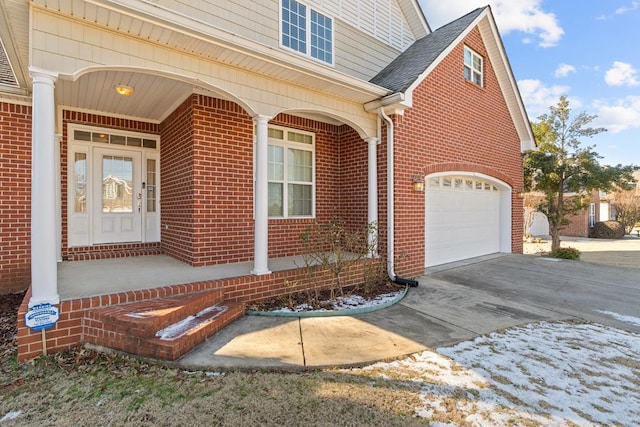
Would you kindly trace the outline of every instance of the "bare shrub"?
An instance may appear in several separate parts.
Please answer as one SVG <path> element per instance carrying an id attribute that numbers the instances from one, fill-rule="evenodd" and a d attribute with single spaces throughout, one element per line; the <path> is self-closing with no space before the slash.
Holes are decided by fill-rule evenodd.
<path id="1" fill-rule="evenodd" d="M 617 221 L 604 221 L 602 222 L 597 222 L 591 230 L 589 237 L 593 238 L 604 239 L 622 239 L 625 234 L 625 228 L 623 224 Z"/>

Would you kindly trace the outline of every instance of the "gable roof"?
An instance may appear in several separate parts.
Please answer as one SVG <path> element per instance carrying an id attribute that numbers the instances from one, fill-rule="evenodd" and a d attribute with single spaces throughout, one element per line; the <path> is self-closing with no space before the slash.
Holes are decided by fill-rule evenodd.
<path id="1" fill-rule="evenodd" d="M 388 89 L 394 92 L 405 92 L 436 60 L 476 19 L 485 8 L 479 8 L 466 15 L 438 29 L 415 42 L 386 67 L 370 80 L 370 82 Z"/>
<path id="2" fill-rule="evenodd" d="M 366 110 L 371 111 L 383 106 L 400 109 L 411 108 L 413 91 L 430 73 L 473 29 L 477 27 L 487 49 L 487 54 L 493 67 L 513 122 L 520 139 L 522 152 L 536 150 L 535 140 L 527 114 L 490 7 L 486 6 L 477 9 L 418 40 L 369 81 L 390 90 L 393 94 L 364 106 Z"/>

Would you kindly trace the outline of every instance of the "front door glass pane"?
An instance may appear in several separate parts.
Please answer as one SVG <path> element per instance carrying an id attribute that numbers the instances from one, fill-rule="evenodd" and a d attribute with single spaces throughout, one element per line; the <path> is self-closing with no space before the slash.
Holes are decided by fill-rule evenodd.
<path id="1" fill-rule="evenodd" d="M 156 161 L 153 159 L 147 159 L 147 179 L 146 183 L 147 205 L 147 212 L 156 212 Z"/>
<path id="2" fill-rule="evenodd" d="M 75 153 L 74 160 L 74 177 L 75 181 L 73 186 L 74 190 L 74 212 L 79 213 L 86 213 L 87 209 L 86 204 L 87 166 L 87 153 Z"/>
<path id="3" fill-rule="evenodd" d="M 133 213 L 133 158 L 117 156 L 103 156 L 102 195 L 102 209 L 103 213 Z"/>

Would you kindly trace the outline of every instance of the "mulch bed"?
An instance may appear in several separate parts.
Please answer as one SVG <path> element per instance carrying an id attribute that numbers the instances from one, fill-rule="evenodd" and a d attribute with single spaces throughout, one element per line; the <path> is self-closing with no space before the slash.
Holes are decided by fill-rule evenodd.
<path id="1" fill-rule="evenodd" d="M 293 292 L 289 294 L 260 301 L 249 304 L 247 309 L 257 311 L 272 311 L 279 310 L 285 307 L 292 309 L 303 304 L 307 305 L 309 311 L 313 310 L 328 309 L 332 309 L 331 291 L 327 289 L 315 291 L 315 290 L 297 292 Z M 342 296 L 358 295 L 367 300 L 375 299 L 378 296 L 403 290 L 404 286 L 389 282 L 385 282 L 377 285 L 366 290 L 361 287 L 347 287 L 343 289 L 341 294 L 339 290 L 333 292 L 336 298 Z"/>

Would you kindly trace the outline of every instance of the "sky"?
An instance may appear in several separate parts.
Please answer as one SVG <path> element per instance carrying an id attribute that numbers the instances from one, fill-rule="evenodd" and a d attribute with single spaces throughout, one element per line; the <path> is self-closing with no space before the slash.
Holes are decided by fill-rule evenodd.
<path id="1" fill-rule="evenodd" d="M 550 106 L 556 105 L 560 96 L 567 95 L 573 115 L 583 112 L 598 117 L 591 122 L 591 127 L 602 127 L 608 131 L 582 141 L 583 145 L 594 146 L 594 150 L 602 156 L 600 163 L 604 165 L 640 165 L 640 47 L 640 0 L 446 0 L 418 0 L 433 31 L 479 7 L 490 5 L 503 40 L 506 52 L 530 120 L 535 122 L 541 114 L 548 113 Z"/>

